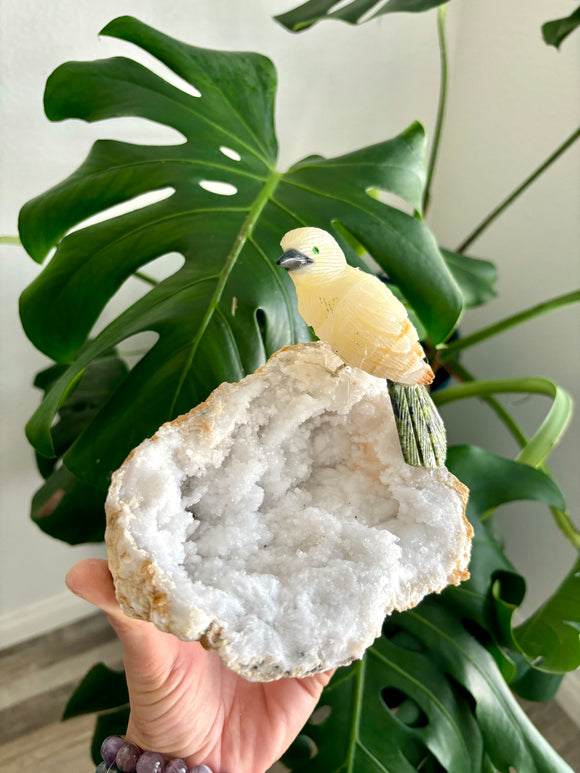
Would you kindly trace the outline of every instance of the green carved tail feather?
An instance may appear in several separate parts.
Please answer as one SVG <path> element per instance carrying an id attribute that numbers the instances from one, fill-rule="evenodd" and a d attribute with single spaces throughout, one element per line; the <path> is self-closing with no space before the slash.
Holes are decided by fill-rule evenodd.
<path id="1" fill-rule="evenodd" d="M 445 465 L 447 448 L 445 426 L 425 386 L 406 386 L 387 380 L 388 387 L 404 459 L 408 465 L 433 468 Z"/>

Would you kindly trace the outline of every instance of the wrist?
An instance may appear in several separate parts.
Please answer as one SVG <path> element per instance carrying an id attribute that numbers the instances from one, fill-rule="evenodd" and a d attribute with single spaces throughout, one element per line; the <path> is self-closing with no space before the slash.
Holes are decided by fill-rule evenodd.
<path id="1" fill-rule="evenodd" d="M 203 763 L 190 766 L 181 758 L 170 758 L 160 753 L 146 749 L 119 736 L 108 736 L 101 745 L 101 756 L 103 761 L 97 766 L 96 773 L 113 773 L 118 770 L 122 773 L 214 773 L 213 769 Z"/>

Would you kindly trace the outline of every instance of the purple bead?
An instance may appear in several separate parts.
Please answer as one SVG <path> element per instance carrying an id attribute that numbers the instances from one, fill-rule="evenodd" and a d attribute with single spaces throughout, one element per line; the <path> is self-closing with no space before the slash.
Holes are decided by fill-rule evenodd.
<path id="1" fill-rule="evenodd" d="M 115 763 L 117 753 L 121 747 L 125 745 L 124 739 L 118 736 L 107 736 L 102 743 L 100 751 L 103 760 L 109 767 Z"/>
<path id="2" fill-rule="evenodd" d="M 156 752 L 149 751 L 145 751 L 139 758 L 136 765 L 136 773 L 163 773 L 165 770 L 165 763 L 163 755 Z"/>
<path id="3" fill-rule="evenodd" d="M 164 773 L 188 773 L 188 768 L 186 763 L 183 759 L 179 758 L 175 758 L 170 761 L 167 765 L 165 769 Z"/>
<path id="4" fill-rule="evenodd" d="M 141 755 L 141 750 L 136 744 L 126 743 L 118 750 L 115 762 L 118 769 L 124 773 L 135 773 L 137 761 Z"/>
<path id="5" fill-rule="evenodd" d="M 212 769 L 208 766 L 204 764 L 200 765 L 198 765 L 194 767 L 190 770 L 190 773 L 213 773 Z"/>

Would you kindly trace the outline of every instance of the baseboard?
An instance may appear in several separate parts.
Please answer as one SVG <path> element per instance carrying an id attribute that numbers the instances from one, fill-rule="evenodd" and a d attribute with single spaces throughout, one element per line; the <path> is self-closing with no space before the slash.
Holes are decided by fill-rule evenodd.
<path id="1" fill-rule="evenodd" d="M 559 689 L 556 699 L 559 704 L 574 723 L 580 727 L 580 669 L 566 675 Z"/>
<path id="2" fill-rule="evenodd" d="M 95 607 L 75 596 L 69 590 L 41 601 L 33 603 L 16 610 L 0 615 L 0 648 L 5 648 L 43 634 L 87 616 L 95 613 Z"/>

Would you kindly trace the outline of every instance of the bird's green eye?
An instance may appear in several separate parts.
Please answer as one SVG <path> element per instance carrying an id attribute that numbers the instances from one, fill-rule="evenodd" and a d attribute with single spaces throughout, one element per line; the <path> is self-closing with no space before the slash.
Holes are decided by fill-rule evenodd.
<path id="1" fill-rule="evenodd" d="M 314 246 L 312 249 L 313 253 L 317 255 L 321 252 L 320 251 L 318 247 Z"/>

